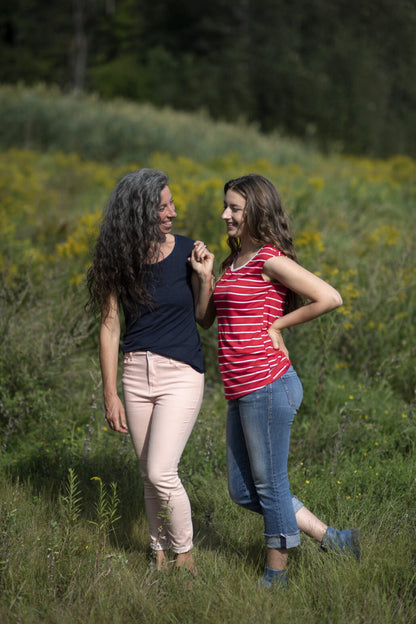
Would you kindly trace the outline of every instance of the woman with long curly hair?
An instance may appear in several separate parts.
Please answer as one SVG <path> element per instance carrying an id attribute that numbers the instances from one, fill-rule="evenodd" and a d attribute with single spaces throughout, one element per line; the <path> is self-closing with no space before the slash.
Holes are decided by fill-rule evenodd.
<path id="1" fill-rule="evenodd" d="M 291 494 L 287 469 L 291 425 L 302 400 L 302 385 L 292 365 L 281 334 L 283 330 L 311 320 L 342 305 L 341 296 L 334 288 L 298 264 L 288 222 L 277 189 L 268 179 L 256 174 L 250 174 L 226 182 L 224 189 L 225 196 L 222 217 L 226 225 L 231 252 L 222 265 L 222 274 L 217 283 L 205 317 L 207 326 L 218 316 L 219 361 L 228 407 L 226 435 L 228 483 L 231 497 L 238 505 L 263 515 L 267 553 L 267 560 L 261 583 L 266 587 L 287 585 L 286 564 L 289 550 L 300 543 L 300 530 L 319 541 L 322 549 L 351 554 L 358 559 L 360 552 L 360 537 L 357 529 L 338 530 L 325 524 Z"/>
<path id="2" fill-rule="evenodd" d="M 193 531 L 189 499 L 178 475 L 178 463 L 195 422 L 201 405 L 204 385 L 204 365 L 196 320 L 204 327 L 204 312 L 212 292 L 213 256 L 202 242 L 171 233 L 176 213 L 166 174 L 160 170 L 143 168 L 125 175 L 114 189 L 105 211 L 87 278 L 91 306 L 101 310 L 100 343 L 100 357 L 106 418 L 112 430 L 130 434 L 138 457 L 144 482 L 146 510 L 150 534 L 150 546 L 155 553 L 157 570 L 167 568 L 167 551 L 170 547 L 175 554 L 176 566 L 195 572 L 193 556 Z M 121 332 L 120 313 L 124 313 L 125 329 L 121 348 L 124 355 L 122 382 L 125 409 L 117 391 L 118 358 Z"/>

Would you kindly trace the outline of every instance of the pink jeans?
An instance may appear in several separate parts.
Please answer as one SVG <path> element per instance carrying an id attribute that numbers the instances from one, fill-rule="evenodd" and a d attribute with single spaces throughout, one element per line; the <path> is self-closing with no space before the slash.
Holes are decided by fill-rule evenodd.
<path id="1" fill-rule="evenodd" d="M 146 510 L 150 533 L 151 546 L 152 550 L 164 550 L 171 547 L 175 553 L 185 553 L 193 547 L 193 532 L 190 502 L 178 474 L 178 464 L 199 412 L 203 396 L 204 376 L 185 363 L 158 355 L 151 352 L 139 351 L 125 354 L 122 380 L 128 427 L 140 465 L 144 484 Z"/>

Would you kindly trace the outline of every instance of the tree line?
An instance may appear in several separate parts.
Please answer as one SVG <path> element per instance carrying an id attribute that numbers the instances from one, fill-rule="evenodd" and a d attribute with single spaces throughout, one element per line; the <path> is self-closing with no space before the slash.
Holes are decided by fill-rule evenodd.
<path id="1" fill-rule="evenodd" d="M 283 134 L 313 141 L 322 148 L 379 156 L 401 153 L 416 156 L 416 0 L 233 0 L 212 0 L 202 5 L 192 0 L 69 0 L 53 3 L 42 0 L 3 0 L 0 22 L 0 82 L 53 83 L 66 90 L 95 92 L 105 98 L 121 97 L 187 111 L 204 110 L 215 119 L 255 123 L 265 133 L 276 129 Z"/>

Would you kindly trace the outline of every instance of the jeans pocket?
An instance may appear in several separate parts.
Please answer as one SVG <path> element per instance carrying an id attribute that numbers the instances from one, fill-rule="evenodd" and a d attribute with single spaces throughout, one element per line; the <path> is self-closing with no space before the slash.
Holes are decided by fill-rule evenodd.
<path id="1" fill-rule="evenodd" d="M 284 388 L 287 396 L 288 402 L 290 406 L 297 410 L 300 406 L 302 402 L 303 396 L 303 389 L 302 384 L 295 370 L 291 367 L 281 378 L 283 388 Z"/>

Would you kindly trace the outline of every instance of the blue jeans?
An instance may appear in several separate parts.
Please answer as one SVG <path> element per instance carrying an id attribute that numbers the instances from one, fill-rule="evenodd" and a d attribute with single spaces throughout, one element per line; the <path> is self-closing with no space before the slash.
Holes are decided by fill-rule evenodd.
<path id="1" fill-rule="evenodd" d="M 233 501 L 243 507 L 263 515 L 267 548 L 282 549 L 296 547 L 300 542 L 300 534 L 294 514 L 304 505 L 290 491 L 287 468 L 291 426 L 303 396 L 303 388 L 292 365 L 285 374 L 272 383 L 241 398 L 229 401 L 228 407 L 226 436 L 227 440 L 227 464 L 229 493 Z"/>

